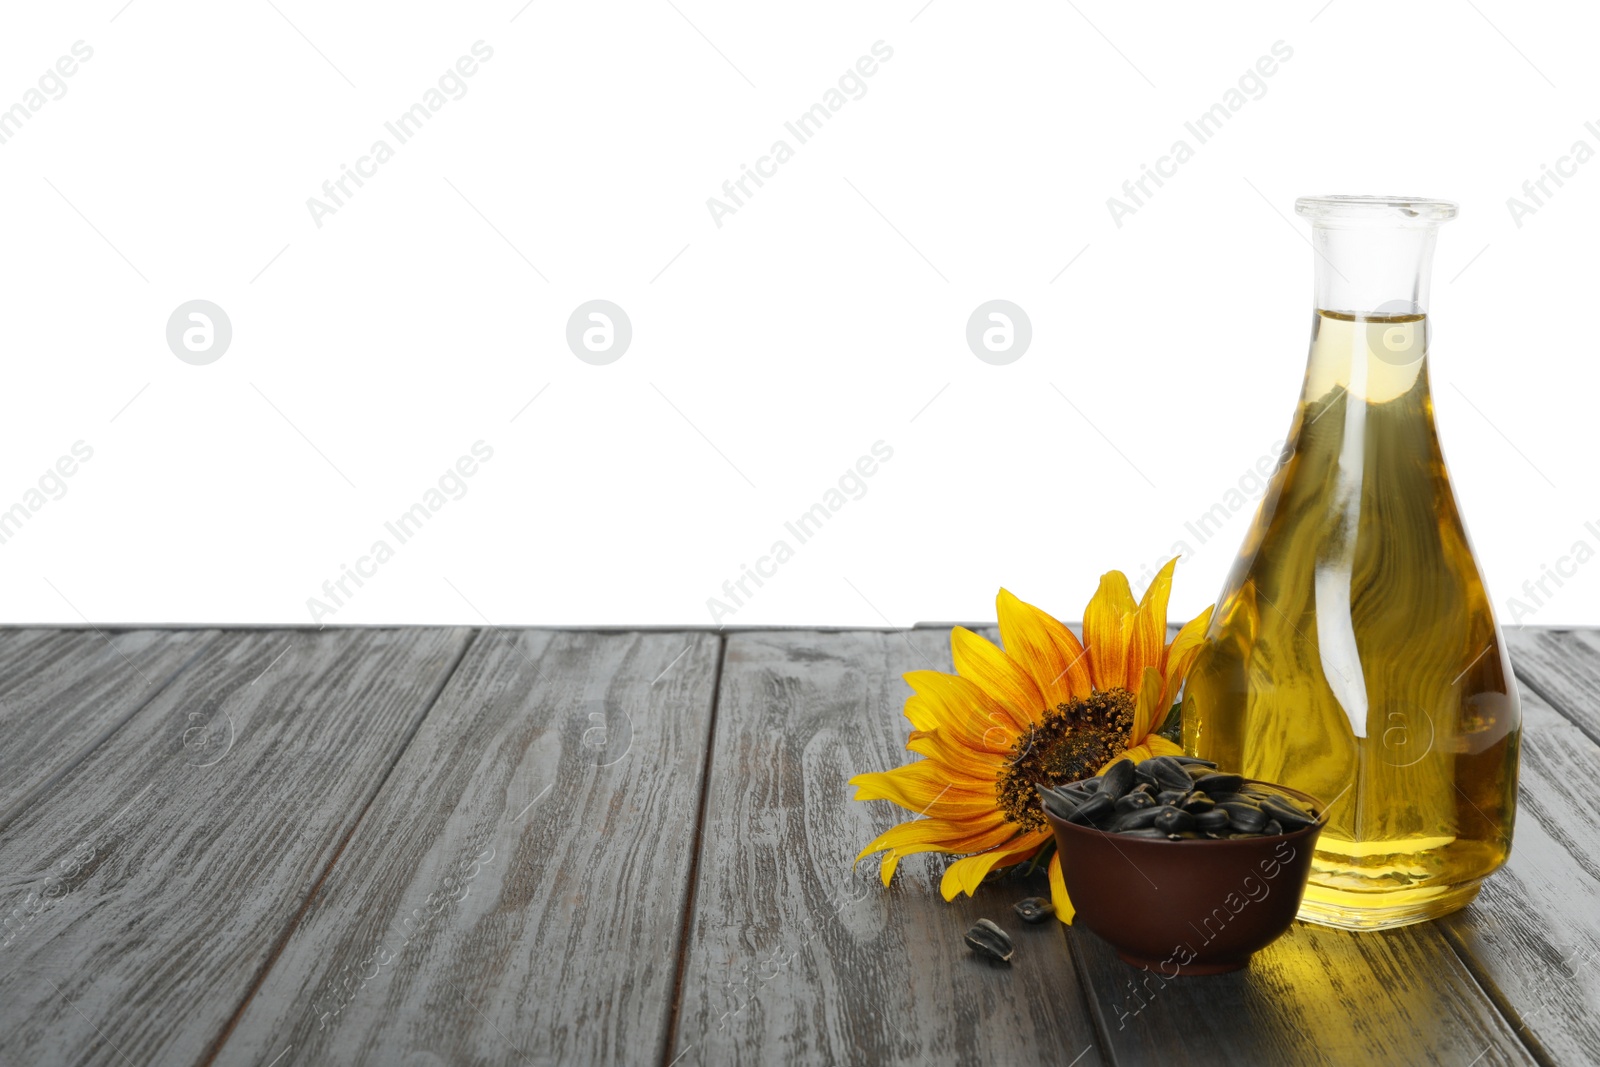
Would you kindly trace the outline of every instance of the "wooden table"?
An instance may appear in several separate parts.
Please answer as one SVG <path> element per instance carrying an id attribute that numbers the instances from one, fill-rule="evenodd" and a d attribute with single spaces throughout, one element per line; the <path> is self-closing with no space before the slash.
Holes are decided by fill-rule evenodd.
<path id="1" fill-rule="evenodd" d="M 854 803 L 846 777 L 905 759 L 902 671 L 950 664 L 944 631 L 570 632 L 492 629 L 0 631 L 0 1064 L 589 1064 L 981 1063 L 1024 1064 L 1597 1063 L 1600 1047 L 1600 634 L 1541 630 L 1508 633 L 1524 696 L 1522 799 L 1513 858 L 1469 909 L 1441 922 L 1362 936 L 1299 924 L 1240 974 L 1147 984 L 1087 930 L 1017 924 L 1011 903 L 1045 887 L 1007 882 L 947 905 L 937 894 L 938 860 L 907 859 L 889 890 L 850 863 L 860 846 L 901 816 L 885 802 Z M 984 915 L 1016 932 L 1014 965 L 988 966 L 961 946 L 964 928 Z"/>

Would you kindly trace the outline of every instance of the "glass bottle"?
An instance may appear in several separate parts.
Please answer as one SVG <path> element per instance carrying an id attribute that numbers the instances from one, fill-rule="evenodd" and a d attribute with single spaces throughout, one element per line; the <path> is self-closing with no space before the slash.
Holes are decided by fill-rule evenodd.
<path id="1" fill-rule="evenodd" d="M 1318 197 L 1298 200 L 1296 213 L 1311 220 L 1316 280 L 1309 360 L 1287 447 L 1227 579 L 1182 700 L 1185 749 L 1257 778 L 1281 782 L 1321 797 L 1329 809 L 1299 918 L 1346 929 L 1380 929 L 1431 919 L 1465 906 L 1509 855 L 1515 806 L 1521 712 L 1512 670 L 1453 492 L 1436 434 L 1429 383 L 1428 289 L 1436 231 L 1457 212 L 1451 202 L 1389 197 Z"/>

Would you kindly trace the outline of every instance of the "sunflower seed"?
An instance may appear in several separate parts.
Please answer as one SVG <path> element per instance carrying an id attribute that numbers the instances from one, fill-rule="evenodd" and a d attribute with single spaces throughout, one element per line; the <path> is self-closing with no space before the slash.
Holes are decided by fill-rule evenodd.
<path id="1" fill-rule="evenodd" d="M 1014 910 L 1023 921 L 1030 924 L 1040 924 L 1054 914 L 1055 909 L 1051 901 L 1038 897 L 1030 897 L 1017 902 L 1014 906 Z"/>
<path id="2" fill-rule="evenodd" d="M 1263 811 L 1286 827 L 1297 829 L 1312 825 L 1316 822 L 1316 818 L 1301 809 L 1291 801 L 1276 795 L 1268 795 L 1262 798 L 1260 805 Z"/>
<path id="3" fill-rule="evenodd" d="M 1243 784 L 1244 780 L 1242 776 L 1237 774 L 1228 774 L 1210 773 L 1194 781 L 1194 788 L 1212 795 L 1238 792 Z"/>
<path id="4" fill-rule="evenodd" d="M 1161 808 L 1156 814 L 1151 824 L 1157 829 L 1170 834 L 1193 829 L 1196 824 L 1194 816 L 1177 808 Z"/>
<path id="5" fill-rule="evenodd" d="M 1234 802 L 1218 803 L 1218 808 L 1227 812 L 1232 829 L 1248 833 L 1259 833 L 1267 824 L 1267 817 L 1259 807 Z"/>
<path id="6" fill-rule="evenodd" d="M 979 919 L 976 924 L 966 932 L 965 941 L 975 952 L 1000 962 L 1009 962 L 1013 954 L 1014 948 L 1010 937 L 990 919 Z"/>
<path id="7" fill-rule="evenodd" d="M 1116 763 L 1100 777 L 1101 783 L 1099 792 L 1103 795 L 1109 795 L 1114 799 L 1119 798 L 1128 792 L 1133 783 L 1135 770 L 1135 765 L 1132 760 L 1124 759 Z"/>
<path id="8" fill-rule="evenodd" d="M 1165 789 L 1188 791 L 1192 786 L 1192 780 L 1183 765 L 1166 756 L 1159 756 L 1145 761 L 1139 765 L 1138 770 L 1147 772 L 1158 786 Z"/>
<path id="9" fill-rule="evenodd" d="M 1082 802 L 1063 790 L 1053 789 L 1047 786 L 1037 786 L 1042 806 L 1050 814 L 1062 820 L 1070 819 Z"/>
<path id="10" fill-rule="evenodd" d="M 1119 814 L 1106 828 L 1109 832 L 1118 833 L 1136 829 L 1140 829 L 1154 825 L 1162 814 L 1173 809 L 1152 806 Z"/>
<path id="11" fill-rule="evenodd" d="M 1251 781 L 1238 774 L 1218 771 L 1216 763 L 1194 757 L 1156 756 L 1137 763 L 1125 758 L 1117 761 L 1103 775 L 1053 788 L 1039 786 L 1042 805 L 1055 817 L 1105 832 L 1154 840 L 1243 839 L 1288 833 L 1316 825 L 1321 817 L 1298 801 L 1279 792 L 1270 784 Z"/>
<path id="12" fill-rule="evenodd" d="M 1115 800 L 1115 810 L 1119 813 L 1154 807 L 1158 804 L 1156 798 L 1147 792 L 1131 792 Z"/>
<path id="13" fill-rule="evenodd" d="M 1077 808 L 1067 819 L 1068 822 L 1099 827 L 1100 822 L 1109 818 L 1114 813 L 1114 802 L 1110 797 L 1097 795 Z"/>

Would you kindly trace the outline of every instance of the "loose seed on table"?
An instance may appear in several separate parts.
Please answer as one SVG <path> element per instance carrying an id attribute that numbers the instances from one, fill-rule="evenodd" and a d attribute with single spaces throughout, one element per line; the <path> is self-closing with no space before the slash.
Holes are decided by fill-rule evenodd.
<path id="1" fill-rule="evenodd" d="M 1014 952 L 1013 944 L 1009 936 L 999 927 L 989 919 L 979 919 L 976 924 L 966 932 L 965 941 L 975 952 L 1000 962 L 1009 962 Z"/>
<path id="2" fill-rule="evenodd" d="M 1017 902 L 1014 906 L 1014 910 L 1023 921 L 1030 924 L 1039 924 L 1051 917 L 1055 911 L 1054 906 L 1049 900 L 1038 897 L 1030 897 Z"/>

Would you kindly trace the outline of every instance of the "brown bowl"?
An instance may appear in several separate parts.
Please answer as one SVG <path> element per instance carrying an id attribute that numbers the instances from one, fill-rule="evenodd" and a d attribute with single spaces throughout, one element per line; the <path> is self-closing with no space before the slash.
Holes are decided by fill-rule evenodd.
<path id="1" fill-rule="evenodd" d="M 1164 840 L 1130 837 L 1063 821 L 1045 811 L 1054 831 L 1066 887 L 1080 921 L 1111 945 L 1123 961 L 1170 976 L 1214 974 L 1245 968 L 1251 954 L 1278 938 L 1293 923 L 1305 888 L 1316 840 L 1326 816 L 1322 803 L 1309 795 L 1274 783 L 1245 780 L 1294 798 L 1322 815 L 1317 824 L 1281 835 L 1232 840 Z"/>

